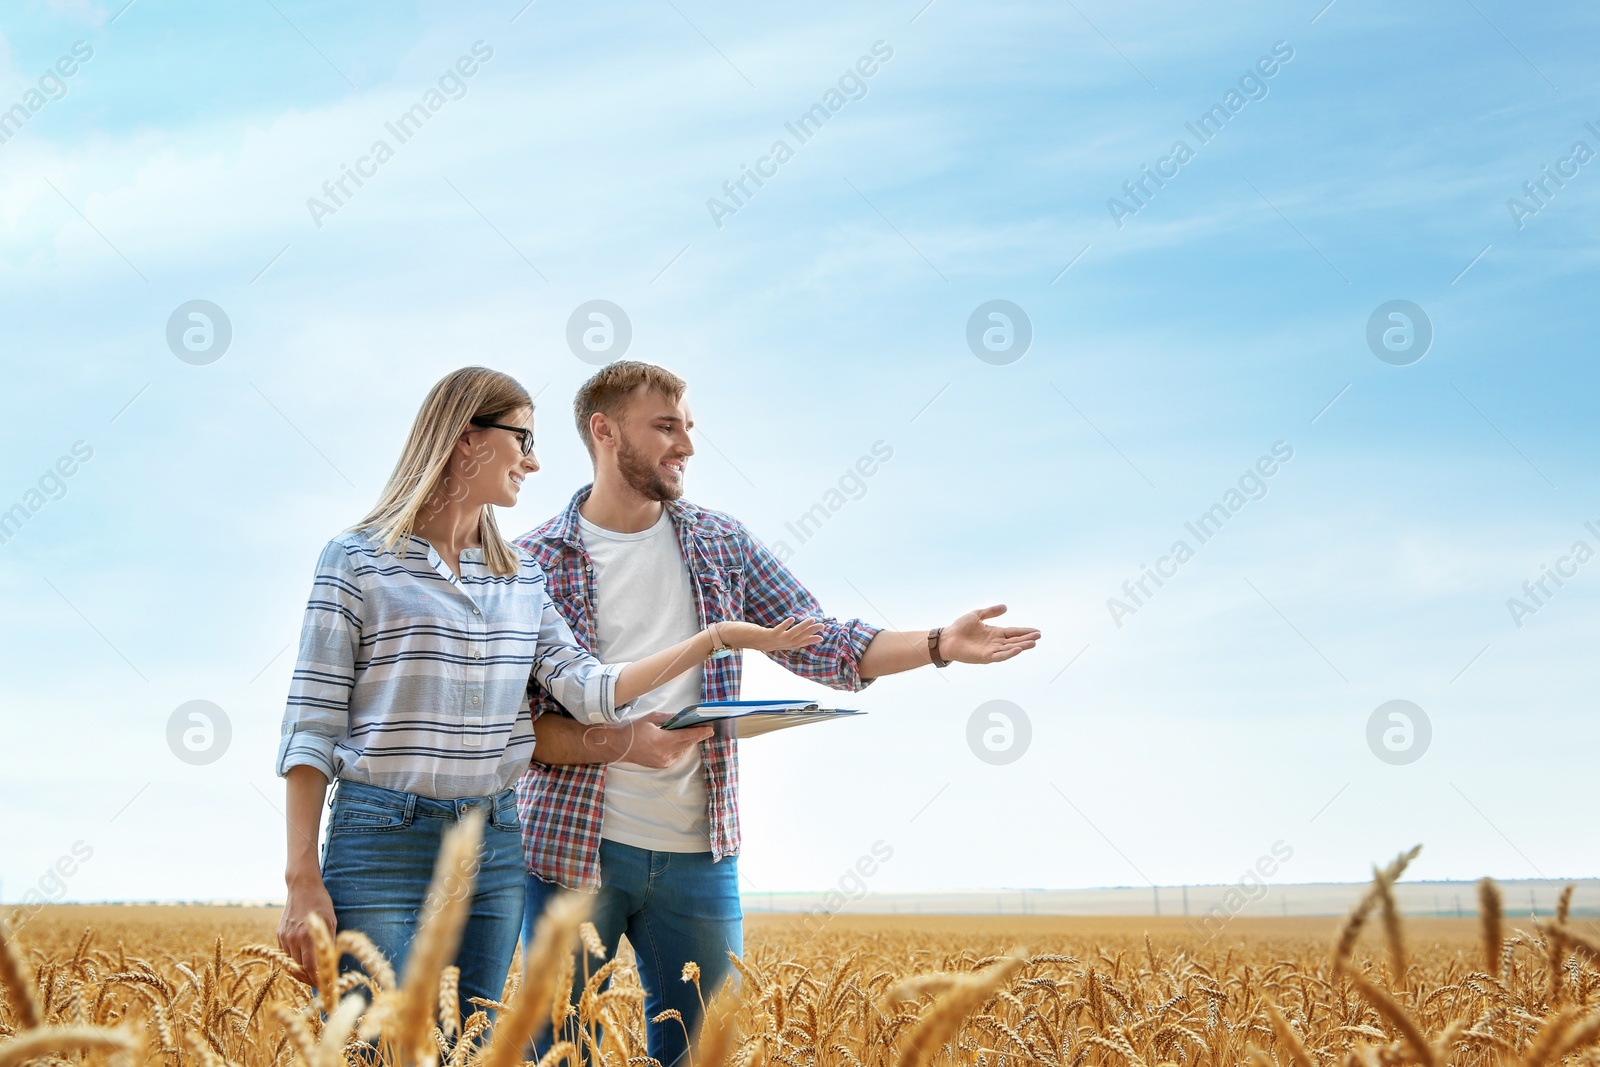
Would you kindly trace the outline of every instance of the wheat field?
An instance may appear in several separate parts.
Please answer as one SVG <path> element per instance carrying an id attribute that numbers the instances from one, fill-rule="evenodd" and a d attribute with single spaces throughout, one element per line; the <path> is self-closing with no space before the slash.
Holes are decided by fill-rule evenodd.
<path id="1" fill-rule="evenodd" d="M 1482 921 L 1433 919 L 1405 923 L 1388 892 L 1410 857 L 1403 855 L 1378 875 L 1348 920 L 1238 918 L 1206 940 L 1182 920 L 1141 918 L 817 917 L 760 916 L 749 921 L 739 987 L 714 994 L 695 1059 L 697 1067 L 721 1065 L 1134 1065 L 1491 1065 L 1600 1064 L 1600 948 L 1592 924 L 1567 918 L 1503 920 L 1493 883 L 1480 886 Z M 458 1005 L 450 960 L 459 933 L 475 844 L 465 833 L 445 847 L 414 951 L 399 976 L 357 934 L 321 935 L 319 973 L 332 975 L 341 951 L 360 956 L 367 967 L 322 984 L 320 996 L 289 976 L 289 962 L 273 945 L 276 913 L 267 909 L 61 906 L 23 915 L 0 949 L 0 1065 L 90 1063 L 100 1067 L 339 1067 L 377 1062 L 428 1067 L 515 1067 L 529 1035 L 550 1019 L 579 1018 L 584 1048 L 558 1044 L 545 1061 L 645 1065 L 643 993 L 626 946 L 615 961 L 571 950 L 594 941 L 581 896 L 558 900 L 525 959 L 519 954 L 499 1003 Z M 577 968 L 591 977 L 576 1005 L 564 995 Z"/>

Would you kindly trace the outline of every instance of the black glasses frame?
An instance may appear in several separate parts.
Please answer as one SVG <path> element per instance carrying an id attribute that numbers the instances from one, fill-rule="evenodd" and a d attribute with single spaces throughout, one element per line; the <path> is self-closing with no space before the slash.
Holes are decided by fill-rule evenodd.
<path id="1" fill-rule="evenodd" d="M 526 456 L 532 453 L 534 442 L 534 436 L 533 431 L 525 427 L 513 426 L 499 423 L 480 417 L 474 417 L 469 420 L 474 426 L 481 428 L 499 428 L 513 433 L 518 436 L 522 455 Z"/>

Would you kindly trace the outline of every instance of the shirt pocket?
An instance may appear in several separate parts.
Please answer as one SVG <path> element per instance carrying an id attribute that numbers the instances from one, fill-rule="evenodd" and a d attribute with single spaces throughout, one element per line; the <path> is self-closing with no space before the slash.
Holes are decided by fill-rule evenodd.
<path id="1" fill-rule="evenodd" d="M 546 590 L 554 600 L 572 600 L 581 597 L 583 584 L 580 579 L 584 576 L 582 569 L 577 567 L 560 567 L 546 573 Z"/>
<path id="2" fill-rule="evenodd" d="M 744 619 L 745 585 L 743 567 L 714 565 L 701 574 L 700 583 L 708 623 L 724 620 L 739 621 Z"/>

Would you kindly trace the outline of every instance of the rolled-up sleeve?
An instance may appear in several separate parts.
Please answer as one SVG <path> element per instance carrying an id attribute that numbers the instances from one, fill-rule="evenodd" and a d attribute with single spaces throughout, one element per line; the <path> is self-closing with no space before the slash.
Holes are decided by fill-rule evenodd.
<path id="1" fill-rule="evenodd" d="M 859 619 L 840 620 L 826 614 L 817 598 L 754 536 L 743 530 L 746 582 L 744 613 L 746 620 L 771 628 L 787 617 L 822 621 L 825 626 L 818 644 L 804 648 L 766 653 L 771 658 L 798 675 L 838 690 L 860 691 L 874 680 L 861 678 L 860 663 L 867 647 L 882 629 Z"/>
<path id="2" fill-rule="evenodd" d="M 617 723 L 623 720 L 631 705 L 617 706 L 615 699 L 616 680 L 628 663 L 604 664 L 579 646 L 569 626 L 545 591 L 532 675 L 533 679 L 576 720 L 591 725 Z"/>
<path id="3" fill-rule="evenodd" d="M 331 782 L 337 777 L 336 745 L 348 736 L 350 700 L 355 681 L 356 655 L 361 642 L 364 598 L 359 579 L 346 546 L 336 541 L 326 545 L 318 562 L 303 622 L 296 665 L 293 673 L 282 728 L 276 771 L 280 776 L 296 765 L 316 766 Z"/>

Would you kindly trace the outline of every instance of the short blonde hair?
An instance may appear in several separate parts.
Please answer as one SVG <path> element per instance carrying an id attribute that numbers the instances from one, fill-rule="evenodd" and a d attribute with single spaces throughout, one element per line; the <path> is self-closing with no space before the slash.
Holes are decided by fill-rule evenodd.
<path id="1" fill-rule="evenodd" d="M 412 426 L 401 455 L 373 509 L 351 529 L 372 534 L 387 551 L 411 536 L 419 515 L 439 487 L 448 469 L 451 453 L 461 434 L 473 428 L 472 419 L 497 418 L 522 408 L 532 409 L 532 399 L 524 388 L 509 375 L 483 367 L 465 367 L 442 378 L 427 394 Z M 498 576 L 515 574 L 520 566 L 516 550 L 500 536 L 491 505 L 483 506 L 478 526 L 486 567 Z"/>
<path id="2" fill-rule="evenodd" d="M 590 378 L 579 388 L 574 401 L 574 416 L 579 433 L 592 459 L 595 452 L 589 424 L 594 413 L 602 413 L 614 419 L 618 417 L 626 402 L 640 386 L 645 386 L 673 402 L 680 400 L 686 389 L 685 381 L 662 367 L 638 361 L 617 361 L 604 367 Z"/>

